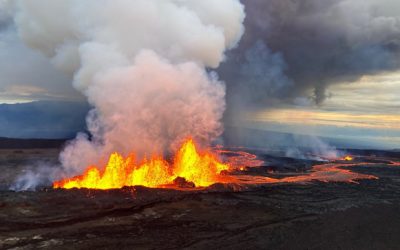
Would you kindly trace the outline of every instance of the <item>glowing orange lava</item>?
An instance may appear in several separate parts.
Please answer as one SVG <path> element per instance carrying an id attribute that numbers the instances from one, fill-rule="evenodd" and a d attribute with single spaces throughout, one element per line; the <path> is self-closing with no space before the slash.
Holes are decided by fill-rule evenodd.
<path id="1" fill-rule="evenodd" d="M 305 183 L 314 181 L 329 182 L 343 182 L 358 183 L 358 180 L 363 179 L 368 179 L 373 180 L 378 178 L 372 175 L 356 173 L 342 167 L 348 167 L 359 166 L 361 164 L 344 163 L 325 163 L 318 165 L 314 165 L 310 171 L 306 173 L 299 175 L 280 178 L 267 177 L 263 176 L 243 175 L 238 175 L 236 178 L 235 183 L 239 184 L 250 185 L 254 185 L 276 183 Z M 373 163 L 360 163 L 363 165 L 373 165 Z"/>
<path id="2" fill-rule="evenodd" d="M 242 171 L 246 169 L 246 167 L 259 167 L 263 165 L 264 161 L 258 159 L 258 157 L 254 154 L 249 153 L 244 151 L 236 151 L 225 149 L 218 149 L 217 147 L 216 151 L 217 153 L 222 155 L 223 154 L 228 156 L 227 161 L 229 164 L 229 166 L 233 167 Z"/>
<path id="3" fill-rule="evenodd" d="M 114 189 L 123 187 L 140 185 L 153 188 L 158 187 L 179 188 L 206 187 L 216 183 L 228 183 L 233 184 L 237 187 L 245 187 L 251 185 L 260 185 L 274 183 L 305 183 L 317 180 L 325 182 L 349 182 L 356 183 L 362 179 L 378 179 L 376 176 L 354 172 L 345 168 L 376 165 L 372 162 L 342 162 L 346 161 L 353 161 L 353 157 L 349 155 L 332 161 L 315 165 L 309 170 L 302 173 L 295 173 L 291 174 L 268 172 L 267 176 L 263 174 L 259 175 L 250 172 L 251 168 L 261 168 L 269 163 L 258 159 L 256 155 L 247 152 L 216 148 L 212 151 L 224 156 L 227 163 L 223 163 L 210 151 L 199 151 L 192 139 L 188 139 L 175 154 L 171 163 L 158 156 L 137 164 L 133 155 L 124 157 L 117 153 L 112 153 L 104 169 L 93 166 L 88 167 L 82 175 L 67 179 L 60 180 L 53 183 L 53 188 L 65 188 Z M 390 161 L 390 166 L 400 166 L 400 162 Z"/>
<path id="4" fill-rule="evenodd" d="M 145 160 L 140 164 L 136 165 L 135 160 L 133 155 L 123 158 L 118 152 L 111 155 L 107 164 L 103 170 L 93 166 L 88 167 L 83 175 L 57 181 L 53 183 L 53 188 L 63 188 L 67 189 L 76 188 L 103 189 L 110 189 L 121 188 L 125 186 L 131 186 L 140 185 L 148 187 L 160 187 L 173 184 L 175 179 L 178 177 L 184 178 L 187 182 L 193 182 L 196 187 L 204 187 L 219 182 L 226 182 L 228 177 L 221 175 L 221 172 L 229 169 L 229 165 L 221 163 L 211 152 L 200 152 L 196 147 L 192 139 L 188 139 L 181 147 L 176 154 L 174 158 L 173 164 L 169 164 L 168 162 L 160 157 L 154 157 L 149 160 Z"/>
<path id="5" fill-rule="evenodd" d="M 353 159 L 353 157 L 349 155 L 347 155 L 341 159 L 347 161 L 352 161 Z"/>

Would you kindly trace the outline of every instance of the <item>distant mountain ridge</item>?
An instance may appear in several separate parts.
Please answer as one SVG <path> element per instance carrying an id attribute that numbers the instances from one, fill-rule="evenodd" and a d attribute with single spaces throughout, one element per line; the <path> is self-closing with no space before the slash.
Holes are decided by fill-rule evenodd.
<path id="1" fill-rule="evenodd" d="M 54 148 L 60 148 L 65 144 L 68 139 L 22 139 L 8 138 L 0 137 L 0 149 L 24 149 L 43 148 L 47 148 L 45 149 Z"/>
<path id="2" fill-rule="evenodd" d="M 17 104 L 0 104 L 0 137 L 13 138 L 70 138 L 75 136 L 78 131 L 84 131 L 86 126 L 85 123 L 85 117 L 90 108 L 89 104 L 85 102 L 48 101 L 38 101 L 34 102 Z"/>

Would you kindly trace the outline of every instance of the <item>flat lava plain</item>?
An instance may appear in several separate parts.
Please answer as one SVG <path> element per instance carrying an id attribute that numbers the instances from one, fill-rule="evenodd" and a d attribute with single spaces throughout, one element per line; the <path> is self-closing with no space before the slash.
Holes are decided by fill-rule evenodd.
<path id="1" fill-rule="evenodd" d="M 378 157 L 374 151 L 357 151 L 355 162 L 360 164 L 351 167 L 351 171 L 362 174 L 375 176 L 379 179 L 366 179 L 355 182 L 332 182 L 312 181 L 308 183 L 276 183 L 240 188 L 227 184 L 216 184 L 204 190 L 181 191 L 170 189 L 152 189 L 141 187 L 132 187 L 108 191 L 78 189 L 66 190 L 44 187 L 36 191 L 15 192 L 7 189 L 20 172 L 57 162 L 58 150 L 52 149 L 2 149 L 0 153 L 0 167 L 2 173 L 0 177 L 0 249 L 34 249 L 38 248 L 51 249 L 172 249 L 180 248 L 201 249 L 398 249 L 400 243 L 400 166 L 393 165 L 390 161 L 400 161 L 400 154 L 380 151 Z M 264 166 L 246 169 L 248 175 L 263 175 L 275 178 L 302 175 L 318 162 L 280 157 L 259 153 L 258 157 L 268 163 Z M 370 164 L 363 165 L 362 161 Z"/>

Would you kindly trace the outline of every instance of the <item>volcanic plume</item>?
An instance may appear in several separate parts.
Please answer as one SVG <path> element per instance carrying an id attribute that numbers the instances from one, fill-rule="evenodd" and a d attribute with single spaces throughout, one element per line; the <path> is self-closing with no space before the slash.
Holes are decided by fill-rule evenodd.
<path id="1" fill-rule="evenodd" d="M 228 88 L 228 108 L 238 108 L 237 102 L 248 107 L 260 106 L 265 108 L 266 104 L 273 104 L 271 99 L 285 103 L 302 103 L 310 101 L 305 96 L 311 97 L 317 104 L 323 104 L 324 100 L 331 95 L 327 91 L 330 85 L 346 82 L 352 82 L 366 75 L 372 75 L 390 71 L 394 72 L 400 69 L 400 36 L 399 1 L 389 0 L 330 0 L 326 1 L 314 0 L 241 0 L 246 8 L 246 15 L 252 18 L 246 18 L 245 22 L 246 32 L 240 44 L 239 48 L 231 52 L 233 60 L 228 60 L 218 69 L 227 82 Z M 246 87 L 241 83 L 246 82 Z"/>
<path id="2" fill-rule="evenodd" d="M 204 146 L 216 139 L 223 131 L 221 120 L 225 107 L 225 84 L 218 80 L 217 74 L 206 69 L 216 68 L 224 58 L 225 50 L 235 47 L 243 34 L 244 6 L 237 0 L 226 0 L 184 1 L 168 0 L 164 1 L 148 0 L 85 1 L 21 0 L 16 5 L 15 21 L 20 37 L 30 47 L 38 50 L 50 58 L 56 67 L 73 77 L 73 85 L 85 95 L 93 108 L 87 116 L 87 127 L 91 137 L 81 133 L 65 148 L 60 157 L 66 176 L 82 173 L 86 167 L 92 164 L 104 164 L 113 151 L 125 156 L 132 152 L 138 157 L 167 154 L 174 151 L 189 136 Z"/>

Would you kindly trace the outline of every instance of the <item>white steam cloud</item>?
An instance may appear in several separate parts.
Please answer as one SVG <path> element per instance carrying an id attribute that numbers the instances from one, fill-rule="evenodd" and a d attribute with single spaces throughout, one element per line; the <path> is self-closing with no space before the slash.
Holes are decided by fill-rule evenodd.
<path id="1" fill-rule="evenodd" d="M 74 77 L 74 86 L 83 93 L 94 108 L 87 117 L 88 128 L 92 135 L 90 141 L 85 135 L 81 134 L 67 146 L 60 156 L 61 161 L 68 174 L 75 174 L 87 166 L 105 158 L 111 151 L 118 151 L 124 154 L 134 151 L 141 155 L 173 150 L 182 139 L 190 135 L 203 143 L 209 143 L 220 135 L 223 129 L 221 121 L 225 106 L 225 85 L 217 79 L 216 74 L 207 72 L 205 68 L 216 68 L 224 59 L 225 50 L 235 47 L 244 32 L 244 6 L 237 0 L 72 0 L 16 0 L 15 12 L 15 21 L 20 37 L 29 46 L 40 51 L 48 57 L 56 67 Z"/>

